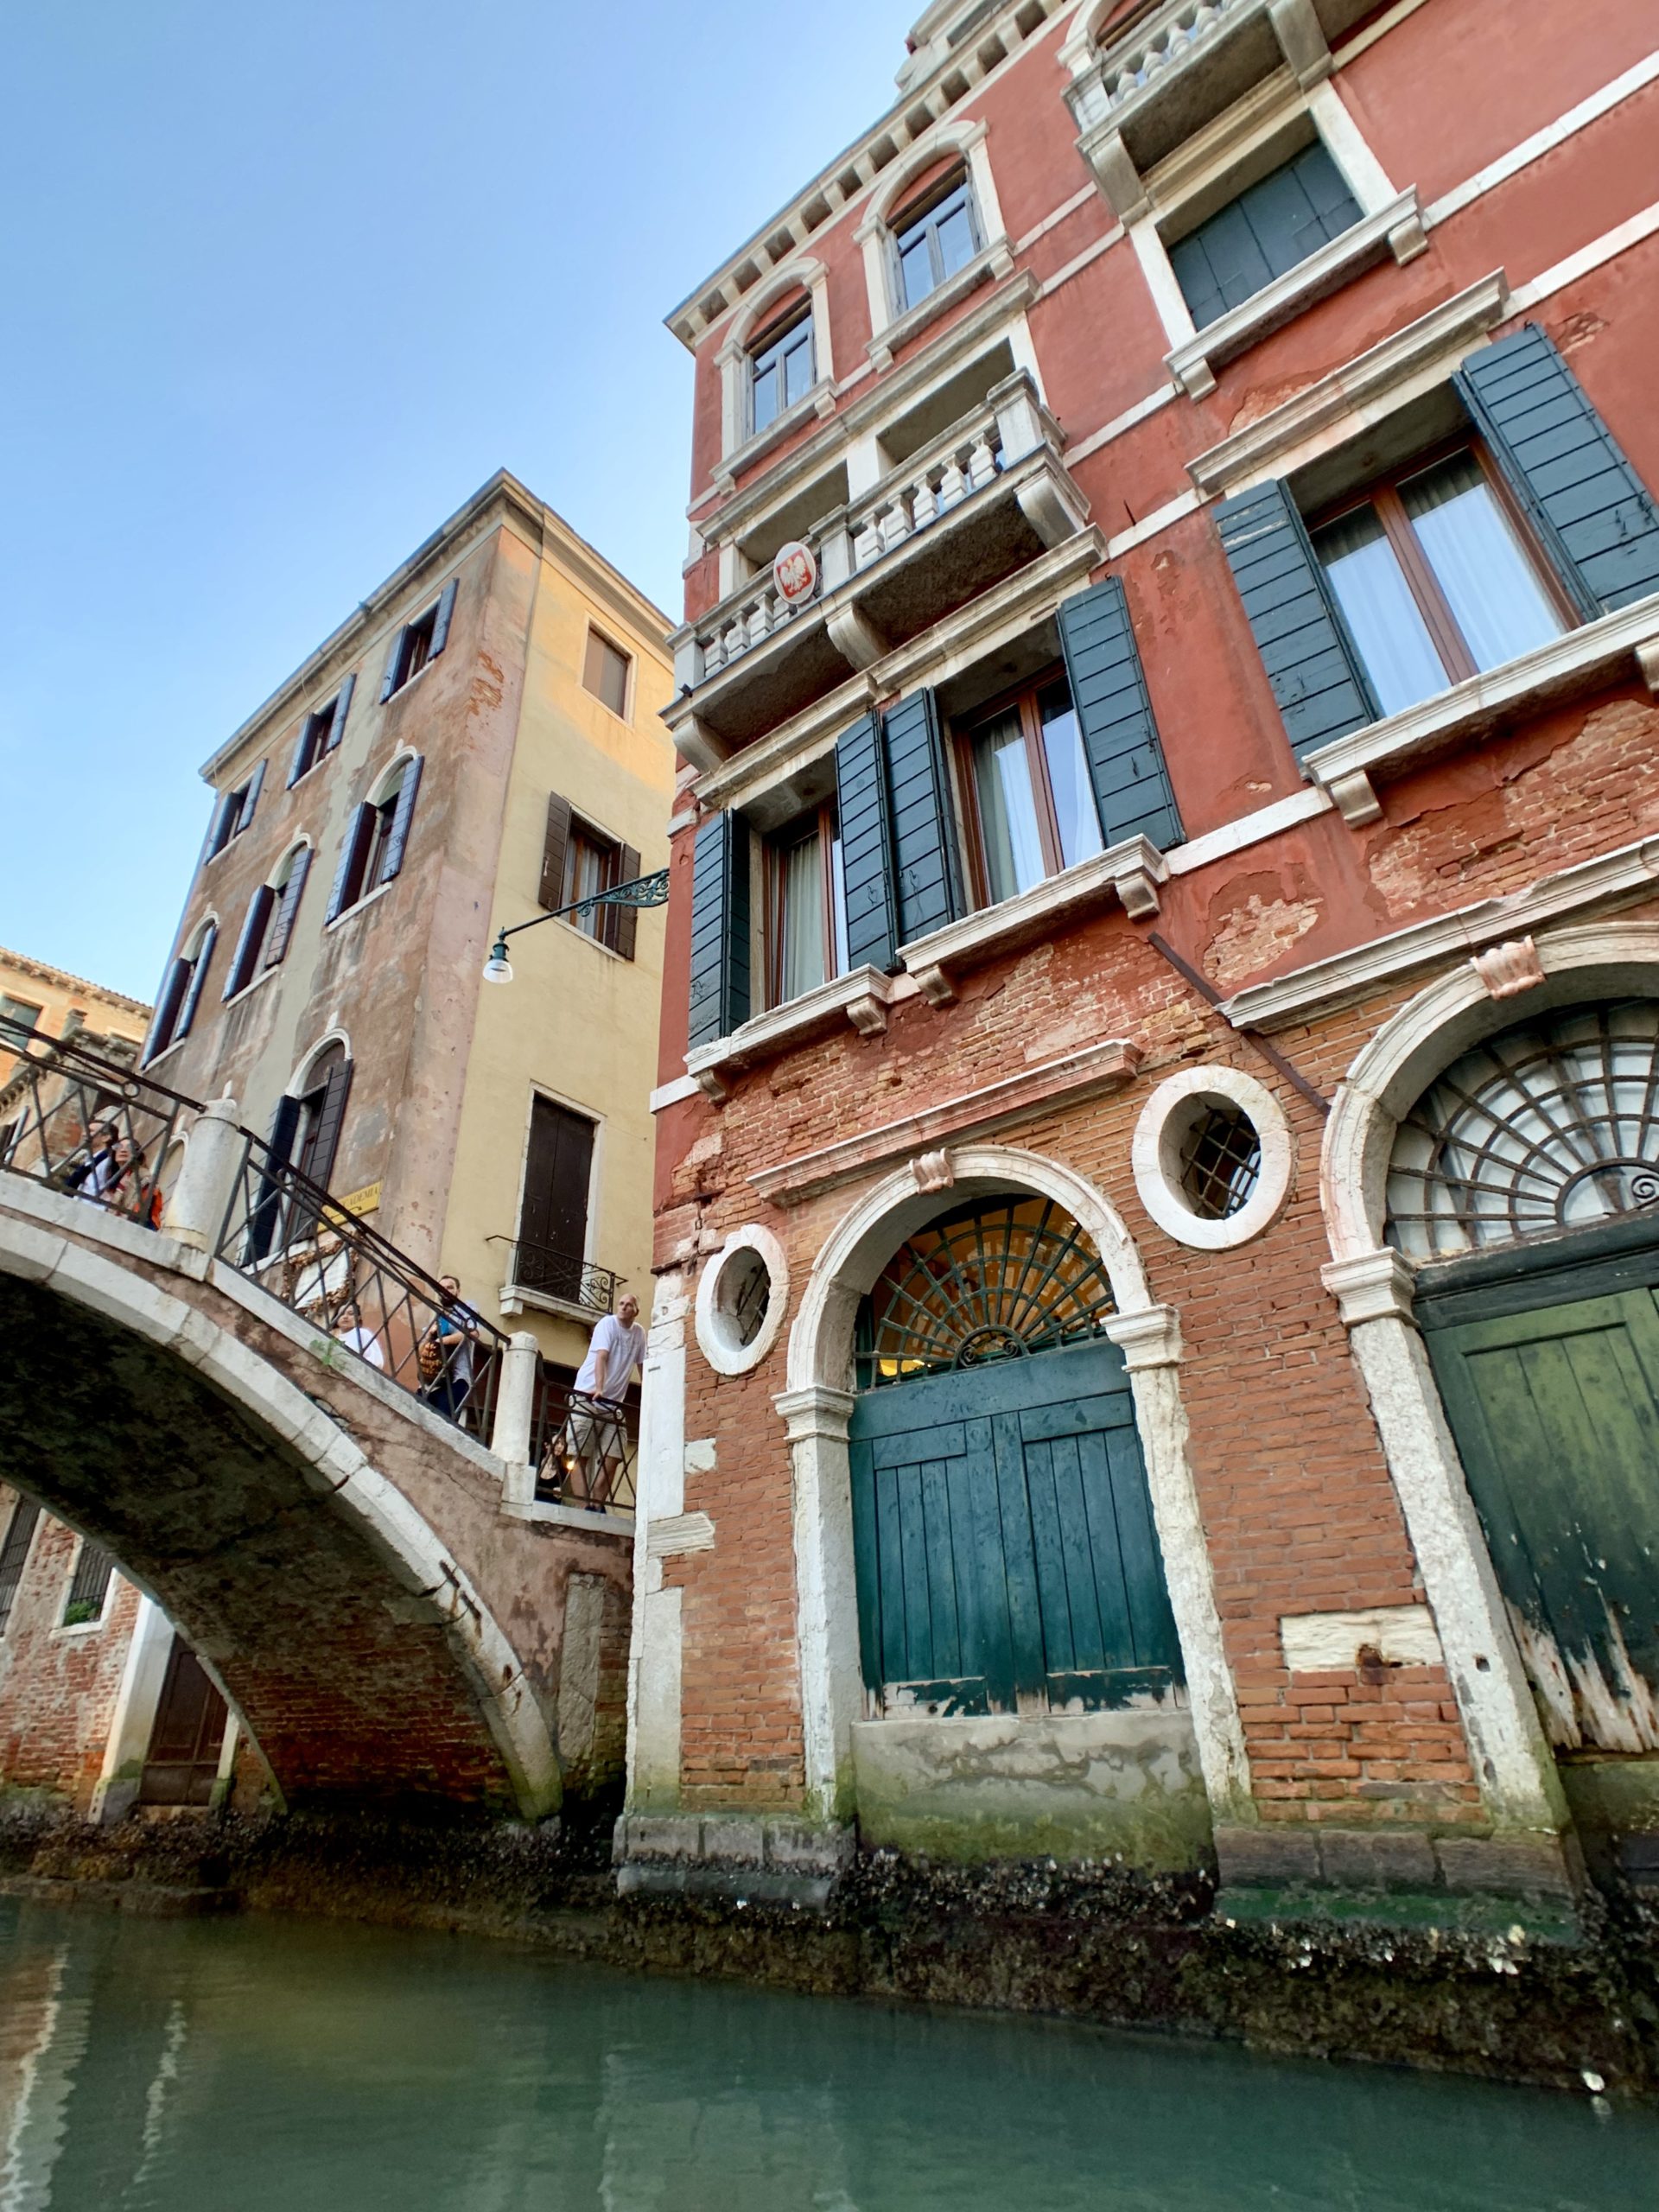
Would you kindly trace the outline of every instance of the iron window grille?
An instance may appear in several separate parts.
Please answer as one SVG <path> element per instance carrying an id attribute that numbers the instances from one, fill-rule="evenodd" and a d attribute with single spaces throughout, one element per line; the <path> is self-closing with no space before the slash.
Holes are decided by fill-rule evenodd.
<path id="1" fill-rule="evenodd" d="M 1644 1001 L 1571 1009 L 1509 1029 L 1465 1053 L 1429 1088 L 1401 1124 L 1389 1162 L 1388 1240 L 1414 1257 L 1439 1257 L 1561 1233 L 1659 1208 L 1659 1003 Z"/>
<path id="2" fill-rule="evenodd" d="M 0 1636 L 5 1633 L 16 1599 L 38 1521 L 40 1509 L 33 1500 L 21 1497 L 16 1502 L 0 1551 Z"/>
<path id="3" fill-rule="evenodd" d="M 906 1240 L 884 1269 L 861 1311 L 859 1365 L 860 1387 L 880 1387 L 1038 1352 L 1096 1337 L 1116 1306 L 1106 1270 L 1074 1220 L 1050 1200 L 1014 1198 L 979 1203 L 951 1211 Z"/>
<path id="4" fill-rule="evenodd" d="M 1179 1176 L 1183 1194 L 1194 1214 L 1206 1221 L 1226 1220 L 1242 1211 L 1255 1192 L 1260 1176 L 1262 1153 L 1260 1136 L 1248 1116 L 1239 1107 L 1209 1106 L 1196 1116 L 1179 1146 Z"/>
<path id="5" fill-rule="evenodd" d="M 62 1626 L 68 1627 L 88 1624 L 102 1619 L 114 1565 L 112 1556 L 105 1548 L 90 1541 L 83 1541 L 78 1555 L 63 1613 Z"/>

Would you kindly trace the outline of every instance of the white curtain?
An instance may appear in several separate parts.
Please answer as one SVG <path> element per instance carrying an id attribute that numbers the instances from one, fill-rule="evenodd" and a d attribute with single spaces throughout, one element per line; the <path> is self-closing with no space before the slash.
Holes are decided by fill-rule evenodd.
<path id="1" fill-rule="evenodd" d="M 1526 652 L 1559 633 L 1564 626 L 1529 564 L 1474 456 L 1464 453 L 1402 486 L 1402 500 L 1478 669 L 1484 671 Z"/>
<path id="2" fill-rule="evenodd" d="M 1091 779 L 1077 718 L 1068 692 L 1058 685 L 1039 697 L 1045 753 L 1059 835 L 1063 864 L 1068 867 L 1102 850 L 1103 840 Z"/>
<path id="3" fill-rule="evenodd" d="M 1019 712 L 1012 709 L 992 722 L 975 738 L 974 748 L 975 773 L 989 894 L 993 904 L 1012 896 L 1043 879 L 1045 870 L 1029 764 Z"/>
<path id="4" fill-rule="evenodd" d="M 1449 677 L 1376 512 L 1367 505 L 1319 531 L 1314 546 L 1357 645 L 1384 715 L 1395 713 L 1447 688 Z"/>

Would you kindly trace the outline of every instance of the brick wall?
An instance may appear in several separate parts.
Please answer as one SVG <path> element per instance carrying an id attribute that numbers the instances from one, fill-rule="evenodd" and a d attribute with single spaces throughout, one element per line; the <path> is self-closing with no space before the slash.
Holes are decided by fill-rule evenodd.
<path id="1" fill-rule="evenodd" d="M 42 1514 L 0 1648 L 0 1784 L 50 1791 L 72 1801 L 78 1812 L 86 1813 L 99 1775 L 139 1604 L 139 1592 L 118 1573 L 112 1576 L 101 1619 L 96 1624 L 67 1630 L 60 1625 L 80 1540 L 67 1526 Z M 0 1530 L 10 1525 L 16 1493 L 0 1485 Z"/>

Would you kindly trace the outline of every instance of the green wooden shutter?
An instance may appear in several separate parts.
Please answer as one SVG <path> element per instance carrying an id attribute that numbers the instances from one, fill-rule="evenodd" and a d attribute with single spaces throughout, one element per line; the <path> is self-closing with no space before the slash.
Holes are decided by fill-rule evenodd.
<path id="1" fill-rule="evenodd" d="M 325 753 L 331 752 L 338 747 L 342 739 L 353 695 L 356 679 L 355 672 L 346 675 L 338 694 L 322 749 Z"/>
<path id="2" fill-rule="evenodd" d="M 1278 276 L 1287 272 L 1360 219 L 1362 212 L 1325 144 L 1318 142 L 1245 191 L 1170 249 L 1170 259 L 1196 324 L 1200 327 L 1249 298 Z"/>
<path id="3" fill-rule="evenodd" d="M 423 756 L 416 756 L 408 763 L 399 791 L 378 878 L 380 884 L 391 881 L 400 873 L 404 859 L 423 766 Z"/>
<path id="4" fill-rule="evenodd" d="M 1283 481 L 1274 480 L 1228 499 L 1217 509 L 1217 527 L 1292 744 L 1297 757 L 1376 719 L 1380 711 L 1358 652 L 1323 575 L 1300 514 Z"/>
<path id="5" fill-rule="evenodd" d="M 458 579 L 451 578 L 445 586 L 437 605 L 429 655 L 429 658 L 435 658 L 444 652 L 448 644 L 458 588 Z"/>
<path id="6" fill-rule="evenodd" d="M 748 828 L 740 815 L 728 811 L 709 817 L 697 830 L 694 853 L 688 1038 L 692 1049 L 729 1033 L 749 1018 L 751 1008 L 750 901 L 750 861 Z"/>
<path id="7" fill-rule="evenodd" d="M 1659 590 L 1659 517 L 1655 502 L 1553 343 L 1537 326 L 1529 326 L 1467 358 L 1455 380 L 1460 396 L 1516 492 L 1586 618 L 1592 619 Z"/>
<path id="8" fill-rule="evenodd" d="M 912 943 L 958 917 L 963 906 L 950 799 L 934 693 L 926 690 L 912 695 L 886 712 L 882 734 L 899 943 Z"/>
<path id="9" fill-rule="evenodd" d="M 265 775 L 266 763 L 262 760 L 257 765 L 245 789 L 245 793 L 232 834 L 239 834 L 252 823 Z"/>
<path id="10" fill-rule="evenodd" d="M 868 714 L 842 736 L 836 749 L 838 822 L 842 855 L 849 968 L 869 965 L 886 972 L 895 964 L 895 930 L 887 796 L 880 731 L 877 717 Z"/>
<path id="11" fill-rule="evenodd" d="M 379 698 L 383 703 L 389 700 L 398 688 L 404 660 L 409 626 L 404 625 L 393 633 L 384 672 Z"/>
<path id="12" fill-rule="evenodd" d="M 1185 835 L 1168 776 L 1121 581 L 1110 577 L 1061 603 L 1058 619 L 1071 695 L 1089 765 L 1104 842 L 1109 847 L 1139 833 L 1162 850 L 1181 843 Z"/>

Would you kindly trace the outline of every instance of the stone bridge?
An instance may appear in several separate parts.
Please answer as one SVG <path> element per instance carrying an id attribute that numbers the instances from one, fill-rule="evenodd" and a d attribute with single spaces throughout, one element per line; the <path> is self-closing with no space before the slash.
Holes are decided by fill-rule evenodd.
<path id="1" fill-rule="evenodd" d="M 0 1477 L 108 1549 L 187 1636 L 251 1734 L 288 1807 L 414 1810 L 429 1804 L 537 1819 L 558 1807 L 565 1784 L 596 1778 L 595 1711 L 620 1710 L 632 1554 L 630 1524 L 532 1502 L 526 1410 L 518 1459 L 497 1458 L 189 1238 L 121 1220 L 16 1173 L 0 1171 Z"/>

